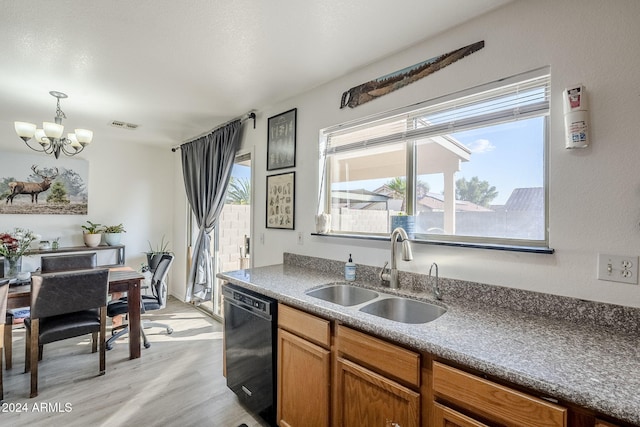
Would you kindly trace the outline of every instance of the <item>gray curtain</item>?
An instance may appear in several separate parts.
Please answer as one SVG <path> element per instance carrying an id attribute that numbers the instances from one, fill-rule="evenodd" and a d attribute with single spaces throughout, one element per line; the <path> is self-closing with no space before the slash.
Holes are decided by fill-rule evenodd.
<path id="1" fill-rule="evenodd" d="M 193 250 L 192 265 L 189 274 L 185 300 L 189 302 L 206 301 L 211 299 L 214 279 L 210 252 L 211 242 L 209 235 L 214 228 L 225 202 L 227 187 L 234 162 L 236 152 L 240 143 L 241 121 L 238 119 L 196 140 L 181 145 L 182 166 L 187 199 L 193 211 L 199 229 L 198 234 Z"/>

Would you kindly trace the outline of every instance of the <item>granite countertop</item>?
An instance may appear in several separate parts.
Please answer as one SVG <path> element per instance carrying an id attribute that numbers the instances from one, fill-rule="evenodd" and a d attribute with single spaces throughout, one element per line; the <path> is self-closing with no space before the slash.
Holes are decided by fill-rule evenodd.
<path id="1" fill-rule="evenodd" d="M 405 295 L 445 306 L 448 312 L 427 324 L 404 324 L 357 311 L 361 306 L 345 307 L 305 295 L 307 290 L 331 283 L 344 281 L 341 275 L 288 264 L 271 266 L 220 273 L 217 277 L 296 307 L 382 337 L 417 350 L 428 352 L 494 376 L 538 391 L 540 395 L 567 401 L 625 421 L 640 425 L 640 336 L 634 333 L 624 333 L 592 325 L 560 320 L 456 299 L 448 300 L 446 292 L 442 302 L 430 301 L 431 293 L 400 292 Z M 400 293 L 389 289 L 375 288 L 386 293 Z"/>

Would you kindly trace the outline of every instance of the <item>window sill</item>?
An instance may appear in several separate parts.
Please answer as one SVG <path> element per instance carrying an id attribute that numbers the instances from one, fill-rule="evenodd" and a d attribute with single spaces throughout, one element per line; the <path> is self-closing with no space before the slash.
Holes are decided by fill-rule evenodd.
<path id="1" fill-rule="evenodd" d="M 411 240 L 412 243 L 419 244 L 446 246 L 480 249 L 485 249 L 506 251 L 545 254 L 554 254 L 554 249 L 546 247 L 528 246 L 515 246 L 509 245 L 487 244 L 460 242 L 439 241 L 431 240 Z M 345 238 L 376 241 L 389 241 L 390 237 L 356 234 L 332 234 L 311 233 L 312 236 L 332 238 Z"/>

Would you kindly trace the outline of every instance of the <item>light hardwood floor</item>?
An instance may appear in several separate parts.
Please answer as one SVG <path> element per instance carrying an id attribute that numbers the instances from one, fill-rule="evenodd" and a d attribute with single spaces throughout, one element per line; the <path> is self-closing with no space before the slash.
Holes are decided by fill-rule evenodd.
<path id="1" fill-rule="evenodd" d="M 0 426 L 41 426 L 46 427 L 69 426 L 141 426 L 192 426 L 237 427 L 244 423 L 249 427 L 266 427 L 266 423 L 246 412 L 239 403 L 235 395 L 226 386 L 226 381 L 222 374 L 222 325 L 195 308 L 171 298 L 166 309 L 144 316 L 173 326 L 174 333 L 168 336 L 163 328 L 145 329 L 151 343 L 150 349 L 142 349 L 142 358 L 135 360 L 128 360 L 128 342 L 126 338 L 120 339 L 111 351 L 107 352 L 106 376 L 98 376 L 98 353 L 90 354 L 90 337 L 67 340 L 45 346 L 43 361 L 39 364 L 39 397 L 29 399 L 29 375 L 24 373 L 24 328 L 14 329 L 14 352 L 13 369 L 4 371 L 4 391 L 5 399 L 0 412 Z"/>

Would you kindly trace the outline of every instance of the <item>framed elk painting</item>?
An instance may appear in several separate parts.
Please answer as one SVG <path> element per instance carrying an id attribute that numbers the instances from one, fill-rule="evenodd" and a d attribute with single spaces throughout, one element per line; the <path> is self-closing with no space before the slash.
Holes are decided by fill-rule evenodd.
<path id="1" fill-rule="evenodd" d="M 0 155 L 2 159 L 0 163 L 0 214 L 39 214 L 86 215 L 88 211 L 88 161 L 81 159 L 54 158 L 46 156 L 16 153 L 3 151 Z"/>

